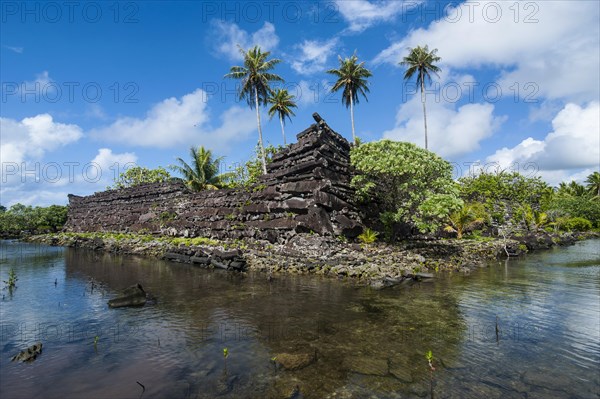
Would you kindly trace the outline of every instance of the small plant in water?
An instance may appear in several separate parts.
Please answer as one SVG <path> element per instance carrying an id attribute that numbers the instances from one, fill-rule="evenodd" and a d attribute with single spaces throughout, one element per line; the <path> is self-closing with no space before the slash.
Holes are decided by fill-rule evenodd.
<path id="1" fill-rule="evenodd" d="M 16 283 L 18 279 L 15 272 L 14 268 L 11 268 L 9 272 L 8 279 L 9 280 L 4 280 L 5 285 L 6 283 L 6 288 L 8 288 L 10 292 L 11 291 L 15 288 L 16 288 Z"/>
<path id="2" fill-rule="evenodd" d="M 376 232 L 368 228 L 366 228 L 358 237 L 362 244 L 371 244 L 376 241 L 379 234 L 379 233 Z"/>
<path id="3" fill-rule="evenodd" d="M 435 370 L 433 363 L 434 358 L 431 350 L 430 350 L 425 354 L 426 360 L 427 360 L 430 372 L 430 391 L 431 399 L 435 398 L 434 397 L 434 384 L 433 373 Z"/>

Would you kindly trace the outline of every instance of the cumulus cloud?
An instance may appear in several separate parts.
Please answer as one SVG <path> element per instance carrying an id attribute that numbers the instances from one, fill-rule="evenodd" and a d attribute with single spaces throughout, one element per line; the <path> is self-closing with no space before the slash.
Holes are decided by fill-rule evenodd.
<path id="1" fill-rule="evenodd" d="M 444 157 L 457 157 L 479 149 L 481 141 L 491 136 L 503 122 L 504 118 L 494 116 L 494 106 L 490 104 L 467 104 L 455 109 L 452 104 L 431 101 L 427 103 L 427 116 L 429 149 Z M 408 141 L 424 147 L 424 129 L 422 107 L 420 96 L 415 96 L 409 101 L 403 104 L 397 112 L 395 127 L 383 133 L 384 138 L 400 141 Z"/>
<path id="2" fill-rule="evenodd" d="M 271 51 L 276 48 L 279 42 L 279 38 L 275 31 L 275 26 L 271 23 L 265 22 L 262 28 L 253 33 L 250 33 L 240 28 L 237 24 L 218 20 L 215 20 L 211 22 L 214 33 L 209 39 L 214 45 L 214 50 L 219 54 L 233 61 L 238 61 L 243 59 L 238 46 L 246 50 L 256 45 L 260 46 L 263 51 Z"/>
<path id="3" fill-rule="evenodd" d="M 333 39 L 323 41 L 313 40 L 306 40 L 295 47 L 300 53 L 294 57 L 291 66 L 297 73 L 306 75 L 324 71 L 328 60 L 338 42 L 338 38 L 331 38 Z"/>
<path id="4" fill-rule="evenodd" d="M 234 106 L 226 111 L 221 116 L 221 126 L 215 128 L 210 125 L 211 116 L 207 106 L 207 95 L 202 89 L 198 89 L 193 92 L 185 95 L 180 98 L 168 98 L 153 106 L 143 118 L 129 117 L 121 117 L 108 126 L 92 130 L 91 135 L 99 140 L 149 147 L 165 148 L 191 144 L 202 145 L 215 149 L 225 149 L 233 140 L 244 139 L 256 128 L 254 115 L 251 110 Z"/>
<path id="5" fill-rule="evenodd" d="M 0 145 L 0 158 L 3 163 L 10 162 L 20 163 L 28 158 L 41 158 L 45 152 L 51 151 L 79 140 L 83 135 L 83 131 L 79 126 L 72 124 L 66 124 L 55 122 L 50 114 L 40 114 L 36 116 L 25 118 L 19 121 L 13 119 L 0 117 L 0 130 L 2 133 L 2 139 Z"/>
<path id="6" fill-rule="evenodd" d="M 342 16 L 349 24 L 349 30 L 353 32 L 360 32 L 377 23 L 393 21 L 398 15 L 411 9 L 419 5 L 421 1 L 388 0 L 384 1 L 352 0 L 336 0 L 336 5 L 338 10 Z"/>
<path id="7" fill-rule="evenodd" d="M 392 44 L 377 55 L 374 61 L 396 65 L 407 52 L 407 48 L 427 43 L 432 48 L 438 48 L 444 65 L 455 68 L 490 66 L 498 66 L 503 69 L 499 77 L 499 83 L 506 88 L 516 83 L 522 86 L 530 82 L 537 86 L 538 96 L 579 101 L 597 100 L 600 77 L 597 71 L 600 60 L 599 24 L 600 2 L 579 2 L 575 8 L 571 2 L 533 2 L 525 3 L 480 1 L 460 4 L 427 27 L 413 30 L 404 39 Z M 521 95 L 532 94 L 528 92 Z"/>
<path id="8" fill-rule="evenodd" d="M 592 102 L 583 107 L 572 103 L 567 104 L 555 117 L 552 122 L 553 130 L 542 140 L 537 140 L 530 137 L 511 148 L 502 148 L 487 158 L 487 162 L 496 162 L 503 168 L 507 168 L 516 163 L 521 165 L 534 163 L 541 172 L 555 172 L 554 175 L 564 176 L 568 173 L 577 173 L 576 169 L 600 168 L 600 103 Z M 549 177 L 552 173 L 546 173 Z"/>

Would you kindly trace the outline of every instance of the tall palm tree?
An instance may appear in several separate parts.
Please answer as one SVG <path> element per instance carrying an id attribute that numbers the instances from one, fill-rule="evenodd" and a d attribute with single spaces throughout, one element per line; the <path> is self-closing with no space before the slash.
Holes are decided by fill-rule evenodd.
<path id="1" fill-rule="evenodd" d="M 218 189 L 222 184 L 225 177 L 227 176 L 219 174 L 219 167 L 223 157 L 214 159 L 211 151 L 201 146 L 199 148 L 192 146 L 190 150 L 191 165 L 186 162 L 181 158 L 176 158 L 180 165 L 170 165 L 169 168 L 174 171 L 179 172 L 183 177 L 189 188 L 195 191 L 201 191 L 207 189 Z"/>
<path id="2" fill-rule="evenodd" d="M 268 115 L 272 118 L 276 113 L 278 114 L 281 126 L 283 138 L 284 145 L 286 145 L 286 141 L 284 127 L 286 117 L 291 120 L 291 116 L 295 116 L 295 114 L 292 110 L 292 108 L 296 108 L 297 106 L 294 100 L 295 96 L 289 94 L 286 89 L 276 89 L 268 99 L 268 103 L 272 105 L 268 111 Z"/>
<path id="3" fill-rule="evenodd" d="M 335 75 L 338 79 L 331 89 L 331 92 L 335 92 L 343 88 L 342 101 L 346 107 L 350 107 L 352 131 L 353 142 L 356 143 L 356 139 L 354 119 L 354 103 L 359 104 L 359 92 L 368 101 L 366 94 L 369 92 L 367 78 L 371 77 L 372 73 L 364 67 L 364 62 L 358 63 L 358 58 L 355 53 L 352 57 L 343 59 L 338 55 L 339 65 L 339 69 L 332 69 L 327 71 L 327 73 Z"/>
<path id="4" fill-rule="evenodd" d="M 586 181 L 585 181 L 587 185 L 586 186 L 588 190 L 592 195 L 600 197 L 600 172 L 597 172 L 597 171 L 587 176 Z"/>
<path id="5" fill-rule="evenodd" d="M 241 80 L 241 85 L 239 91 L 239 98 L 246 100 L 251 109 L 255 107 L 256 113 L 262 164 L 264 174 L 267 174 L 265 152 L 263 142 L 259 106 L 267 104 L 267 100 L 271 92 L 270 83 L 277 81 L 284 81 L 281 77 L 270 72 L 282 60 L 276 59 L 267 60 L 271 52 L 263 52 L 258 45 L 246 51 L 238 45 L 240 53 L 244 56 L 244 65 L 231 67 L 230 72 L 224 76 L 227 78 L 232 78 Z"/>
<path id="6" fill-rule="evenodd" d="M 437 49 L 429 50 L 427 45 L 424 47 L 418 46 L 414 48 L 409 48 L 409 55 L 403 58 L 399 65 L 408 67 L 403 78 L 406 80 L 410 80 L 416 73 L 416 83 L 420 86 L 421 92 L 421 96 L 424 118 L 425 142 L 425 149 L 428 149 L 428 143 L 427 124 L 424 88 L 426 79 L 431 84 L 431 73 L 437 76 L 441 69 L 434 64 L 442 59 L 437 55 Z"/>

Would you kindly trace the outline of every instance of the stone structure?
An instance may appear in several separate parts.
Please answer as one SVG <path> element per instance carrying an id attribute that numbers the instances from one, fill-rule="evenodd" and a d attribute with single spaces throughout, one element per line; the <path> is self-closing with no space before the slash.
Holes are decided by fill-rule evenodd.
<path id="1" fill-rule="evenodd" d="M 254 187 L 247 189 L 228 189 L 198 192 L 191 192 L 181 183 L 164 183 L 143 185 L 120 190 L 111 190 L 84 197 L 69 195 L 69 214 L 65 230 L 75 232 L 107 231 L 114 232 L 147 232 L 189 237 L 198 236 L 229 239 L 244 238 L 266 239 L 271 242 L 284 242 L 299 232 L 312 232 L 322 235 L 345 235 L 349 237 L 357 236 L 363 229 L 353 200 L 353 192 L 350 186 L 351 172 L 349 155 L 350 145 L 344 138 L 329 127 L 318 114 L 313 114 L 316 123 L 297 135 L 298 142 L 290 145 L 274 155 L 267 172 Z"/>

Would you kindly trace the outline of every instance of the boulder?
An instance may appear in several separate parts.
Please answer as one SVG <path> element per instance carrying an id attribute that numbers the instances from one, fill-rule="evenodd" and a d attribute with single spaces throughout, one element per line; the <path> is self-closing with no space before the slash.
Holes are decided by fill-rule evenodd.
<path id="1" fill-rule="evenodd" d="M 42 344 L 43 343 L 39 342 L 35 344 L 22 351 L 18 354 L 12 357 L 11 361 L 15 361 L 30 362 L 36 359 L 38 355 L 42 353 Z"/>
<path id="2" fill-rule="evenodd" d="M 127 288 L 123 291 L 122 295 L 116 298 L 109 300 L 108 303 L 109 307 L 114 308 L 132 306 L 142 306 L 147 302 L 146 293 L 142 287 L 139 283 Z"/>

